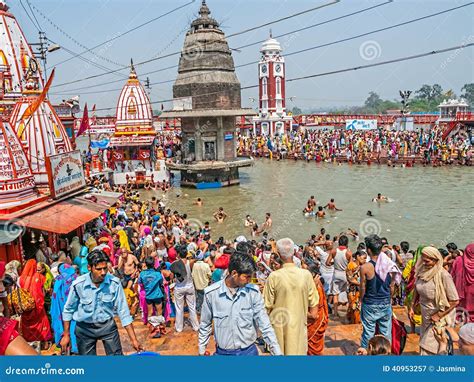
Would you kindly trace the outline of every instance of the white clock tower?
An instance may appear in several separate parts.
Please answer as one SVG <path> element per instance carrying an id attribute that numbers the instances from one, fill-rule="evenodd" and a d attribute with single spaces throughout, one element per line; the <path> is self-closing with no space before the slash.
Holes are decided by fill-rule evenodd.
<path id="1" fill-rule="evenodd" d="M 253 119 L 254 134 L 268 135 L 273 136 L 277 134 L 282 135 L 291 128 L 292 117 L 286 115 L 285 88 L 285 61 L 281 54 L 282 50 L 279 42 L 271 37 L 265 41 L 260 49 L 262 56 L 258 65 L 259 69 L 259 115 Z"/>

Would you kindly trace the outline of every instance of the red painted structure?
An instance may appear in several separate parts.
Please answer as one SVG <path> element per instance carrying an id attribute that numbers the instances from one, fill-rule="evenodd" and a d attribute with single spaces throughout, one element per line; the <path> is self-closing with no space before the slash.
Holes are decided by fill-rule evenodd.
<path id="1" fill-rule="evenodd" d="M 293 123 L 296 124 L 306 126 L 334 126 L 339 127 L 346 126 L 346 120 L 360 119 L 373 120 L 377 120 L 377 126 L 392 125 L 398 119 L 404 117 L 402 114 L 380 114 L 376 115 L 358 114 L 308 114 L 306 115 L 301 115 L 293 116 Z M 435 124 L 440 116 L 437 114 L 414 114 L 408 116 L 414 119 L 414 124 Z"/>
<path id="2" fill-rule="evenodd" d="M 443 140 L 447 139 L 449 136 L 453 131 L 459 124 L 467 124 L 471 125 L 474 124 L 474 113 L 470 112 L 458 112 L 453 120 L 444 123 L 448 126 L 447 127 L 443 134 Z"/>

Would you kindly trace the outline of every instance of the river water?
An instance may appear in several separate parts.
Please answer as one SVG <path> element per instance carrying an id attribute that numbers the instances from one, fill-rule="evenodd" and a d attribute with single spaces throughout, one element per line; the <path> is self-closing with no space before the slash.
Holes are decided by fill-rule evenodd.
<path id="1" fill-rule="evenodd" d="M 267 159 L 258 159 L 253 167 L 241 169 L 241 186 L 207 190 L 199 190 L 175 187 L 164 197 L 168 206 L 188 215 L 196 225 L 210 221 L 214 240 L 221 236 L 231 239 L 243 234 L 249 239 L 251 231 L 243 225 L 246 214 L 250 214 L 260 225 L 264 220 L 266 211 L 272 214 L 273 226 L 269 233 L 272 238 L 290 237 L 297 243 L 303 243 L 314 233 L 318 233 L 323 226 L 326 232 L 335 235 L 350 227 L 362 234 L 377 233 L 388 238 L 391 243 L 398 243 L 403 240 L 408 240 L 412 248 L 419 244 L 430 244 L 440 246 L 448 242 L 454 242 L 460 247 L 474 240 L 474 170 L 467 167 L 447 167 L 435 168 L 418 166 L 413 168 L 391 168 L 384 166 L 322 164 L 288 161 L 271 161 Z M 304 217 L 302 211 L 310 195 L 315 195 L 320 205 L 325 205 L 332 197 L 342 212 L 327 213 L 326 218 L 321 220 Z M 211 215 L 221 205 L 229 216 L 224 223 L 216 224 Z M 371 201 L 379 192 L 391 199 L 389 203 L 377 203 Z M 198 196 L 205 203 L 200 207 L 193 204 Z M 373 218 L 367 216 L 367 210 L 372 211 Z"/>

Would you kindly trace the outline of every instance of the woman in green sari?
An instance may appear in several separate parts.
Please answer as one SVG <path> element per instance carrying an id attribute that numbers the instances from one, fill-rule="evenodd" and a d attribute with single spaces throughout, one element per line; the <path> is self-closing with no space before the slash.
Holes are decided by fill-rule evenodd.
<path id="1" fill-rule="evenodd" d="M 421 256 L 422 251 L 425 246 L 420 245 L 417 249 L 412 259 L 408 261 L 404 269 L 402 274 L 405 284 L 406 284 L 405 291 L 406 294 L 404 304 L 409 310 L 412 305 L 412 301 L 415 294 L 415 284 L 416 280 L 415 275 L 415 265 Z M 411 325 L 411 332 L 415 334 L 415 326 L 421 325 L 421 308 L 419 302 L 415 301 L 413 306 L 414 314 L 410 319 Z"/>
<path id="2" fill-rule="evenodd" d="M 51 299 L 54 277 L 48 265 L 43 262 L 39 262 L 37 265 L 37 272 L 41 274 L 45 277 L 45 281 L 43 285 L 44 293 L 44 305 L 46 313 L 50 322 L 51 322 L 50 310 L 51 304 Z"/>

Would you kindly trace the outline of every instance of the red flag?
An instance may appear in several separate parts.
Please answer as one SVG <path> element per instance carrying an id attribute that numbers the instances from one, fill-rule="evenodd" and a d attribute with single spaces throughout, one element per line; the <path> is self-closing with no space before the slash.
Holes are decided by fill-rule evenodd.
<path id="1" fill-rule="evenodd" d="M 77 133 L 76 137 L 78 137 L 86 132 L 90 127 L 89 119 L 88 114 L 87 104 L 86 102 L 84 110 L 83 115 L 79 129 Z"/>

